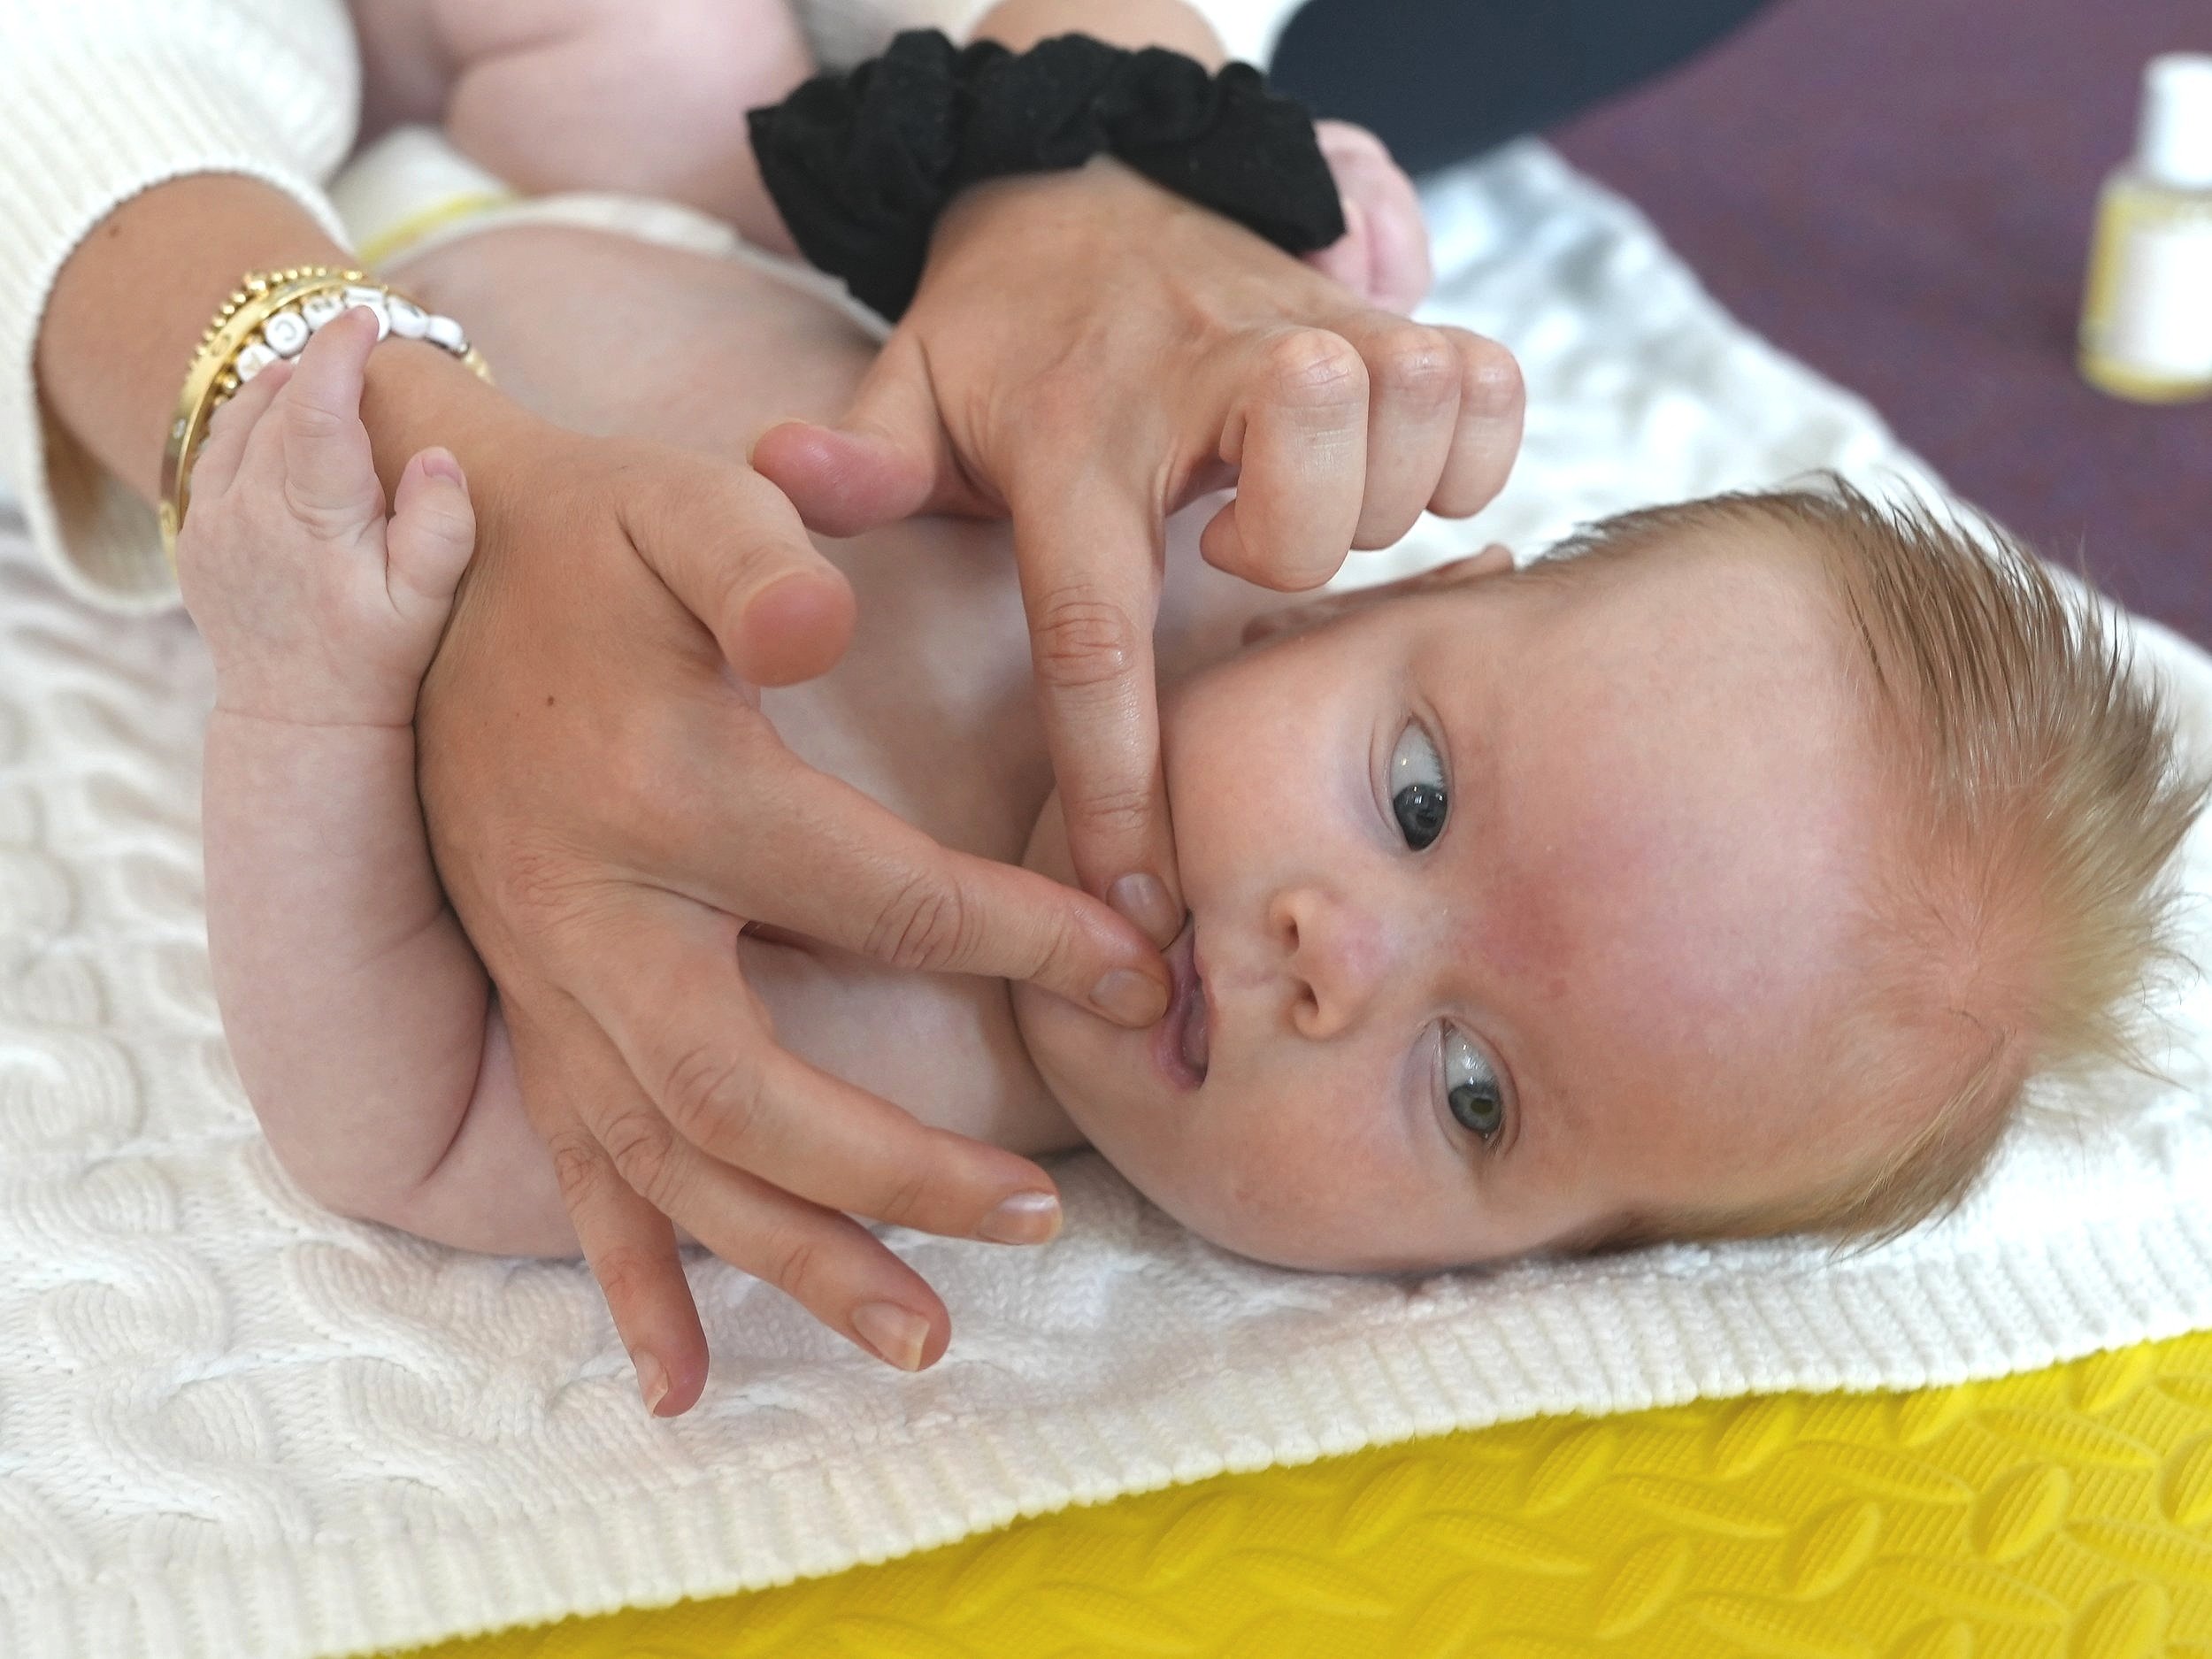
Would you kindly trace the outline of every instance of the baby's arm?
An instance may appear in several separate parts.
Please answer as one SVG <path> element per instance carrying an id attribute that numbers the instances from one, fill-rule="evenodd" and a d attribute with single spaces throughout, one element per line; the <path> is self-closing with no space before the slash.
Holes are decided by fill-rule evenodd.
<path id="1" fill-rule="evenodd" d="M 399 119 L 437 119 L 457 148 L 523 191 L 614 190 L 678 200 L 728 219 L 750 242 L 782 253 L 796 251 L 760 179 L 745 118 L 748 108 L 779 102 L 814 71 L 812 56 L 789 0 L 352 0 L 363 51 L 365 107 L 372 125 Z"/>
<path id="2" fill-rule="evenodd" d="M 352 311 L 322 328 L 296 362 L 267 368 L 220 410 L 193 473 L 194 496 L 177 552 L 185 598 L 214 657 L 218 699 L 208 728 L 204 788 L 208 926 L 215 982 L 231 1047 L 250 1099 L 280 1162 L 312 1196 L 334 1209 L 472 1248 L 518 1253 L 574 1253 L 548 1153 L 528 1125 L 486 978 L 437 886 L 414 782 L 414 701 L 472 548 L 473 518 L 457 464 L 438 449 L 413 457 L 398 483 L 388 519 L 358 410 L 365 362 L 377 338 L 372 312 Z"/>

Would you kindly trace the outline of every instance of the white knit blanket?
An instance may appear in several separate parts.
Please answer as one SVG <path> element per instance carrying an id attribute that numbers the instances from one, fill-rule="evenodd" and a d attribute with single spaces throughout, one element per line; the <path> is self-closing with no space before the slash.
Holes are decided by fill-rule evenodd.
<path id="1" fill-rule="evenodd" d="M 471 1257 L 324 1215 L 291 1188 L 260 1140 L 225 1053 L 205 959 L 196 802 L 208 661 L 185 620 L 121 624 L 66 601 L 11 533 L 0 534 L 0 1655 L 293 1659 L 768 1584 L 891 1556 L 1069 1503 L 1540 1412 L 1617 1410 L 1749 1390 L 1864 1388 L 1965 1379 L 2212 1324 L 2211 1000 L 2199 985 L 2174 997 L 2173 1087 L 2131 1087 L 2098 1103 L 2107 1129 L 2087 1139 L 2018 1134 L 1962 1217 L 1855 1260 L 1791 1242 L 1664 1249 L 1600 1263 L 1402 1279 L 1310 1276 L 1255 1265 L 1193 1240 L 1087 1153 L 1058 1164 L 1068 1226 L 1052 1248 L 1016 1251 L 882 1230 L 946 1297 L 956 1334 L 941 1364 L 910 1378 L 865 1358 L 757 1281 L 703 1256 L 691 1268 L 717 1362 L 703 1405 L 679 1422 L 647 1420 L 596 1290 L 581 1266 Z M 1445 316 L 1500 336 L 1522 356 L 1531 390 L 1527 447 L 1507 496 L 1474 527 L 1425 526 L 1402 554 L 1356 562 L 1363 579 L 1493 537 L 1530 547 L 1598 512 L 1837 465 L 1864 480 L 1918 471 L 1866 407 L 1746 334 L 1715 307 L 1639 216 L 1529 144 L 1432 191 Z M 2199 733 L 2212 731 L 2212 661 L 2147 625 L 2144 650 L 2175 680 Z M 2212 890 L 2212 837 L 2190 846 L 2192 887 Z"/>

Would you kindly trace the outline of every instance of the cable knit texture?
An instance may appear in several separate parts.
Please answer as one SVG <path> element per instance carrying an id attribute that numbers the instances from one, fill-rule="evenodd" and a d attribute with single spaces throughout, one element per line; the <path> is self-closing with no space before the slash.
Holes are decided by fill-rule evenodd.
<path id="1" fill-rule="evenodd" d="M 472 1257 L 319 1212 L 280 1172 L 228 1064 L 207 970 L 197 833 L 197 738 L 212 692 L 205 653 L 180 616 L 120 626 L 61 592 L 20 534 L 0 534 L 0 1654 L 41 1659 L 300 1659 L 771 1584 L 902 1554 L 1074 1502 L 1547 1411 L 1610 1411 L 1751 1391 L 1948 1383 L 2212 1325 L 2212 1000 L 2200 984 L 2175 994 L 2171 1087 L 2133 1086 L 2098 1101 L 2101 1134 L 2015 1134 L 1988 1185 L 1956 1220 L 1840 1263 L 1800 1242 L 1669 1248 L 1601 1262 L 1409 1278 L 1312 1276 L 1258 1266 L 1196 1241 L 1087 1152 L 1056 1162 L 1069 1222 L 1052 1247 L 1022 1251 L 879 1229 L 947 1298 L 956 1336 L 939 1366 L 909 1378 L 864 1356 L 762 1284 L 703 1256 L 690 1268 L 717 1363 L 700 1409 L 672 1424 L 647 1419 L 601 1300 L 581 1265 Z M 1395 553 L 1355 558 L 1367 580 L 1495 538 L 1533 548 L 1584 516 L 1838 465 L 1864 483 L 1923 476 L 1868 409 L 1734 326 L 1632 212 L 1529 145 L 1441 186 L 1429 199 L 1445 280 L 1431 315 L 1489 330 L 1520 352 L 1533 388 L 1526 450 L 1505 497 L 1472 526 L 1425 525 Z M 2143 649 L 2172 678 L 2198 743 L 2212 727 L 2212 661 L 2147 625 Z M 2212 836 L 2188 849 L 2191 888 L 2212 889 Z M 2212 946 L 2200 899 L 2190 944 Z"/>

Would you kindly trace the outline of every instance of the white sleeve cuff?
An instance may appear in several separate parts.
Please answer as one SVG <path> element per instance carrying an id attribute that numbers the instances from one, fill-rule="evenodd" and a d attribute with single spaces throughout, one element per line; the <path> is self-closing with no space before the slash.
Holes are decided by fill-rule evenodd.
<path id="1" fill-rule="evenodd" d="M 146 612 L 175 602 L 153 514 L 42 413 L 34 370 L 38 331 L 56 278 L 74 248 L 123 201 L 173 177 L 217 172 L 256 176 L 293 197 L 337 239 L 343 228 L 315 180 L 334 168 L 352 140 L 357 104 L 357 66 L 349 23 L 341 5 L 282 4 L 250 18 L 252 7 L 177 1 L 163 11 L 111 3 L 0 8 L 0 108 L 9 111 L 7 143 L 0 148 L 0 476 L 17 492 L 33 537 L 69 588 L 110 609 Z"/>

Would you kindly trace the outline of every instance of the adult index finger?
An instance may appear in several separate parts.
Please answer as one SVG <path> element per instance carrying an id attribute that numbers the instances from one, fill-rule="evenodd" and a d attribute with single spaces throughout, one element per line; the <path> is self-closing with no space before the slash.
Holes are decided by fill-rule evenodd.
<path id="1" fill-rule="evenodd" d="M 1036 872 L 946 849 L 858 790 L 812 769 L 772 739 L 698 781 L 710 795 L 653 826 L 668 870 L 688 878 L 687 889 L 706 904 L 907 969 L 983 975 L 1034 982 L 1125 1026 L 1148 1025 L 1164 1011 L 1171 987 L 1165 964 L 1136 926 L 1093 897 Z"/>
<path id="2" fill-rule="evenodd" d="M 1129 475 L 1085 458 L 1071 465 L 1032 468 L 1011 495 L 1015 549 L 1031 642 L 1035 688 L 1078 878 L 1087 890 L 1102 895 L 1162 949 L 1180 931 L 1184 913 L 1162 765 L 1153 635 L 1163 577 L 1164 533 L 1162 505 L 1142 474 Z"/>

